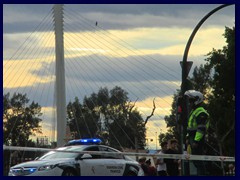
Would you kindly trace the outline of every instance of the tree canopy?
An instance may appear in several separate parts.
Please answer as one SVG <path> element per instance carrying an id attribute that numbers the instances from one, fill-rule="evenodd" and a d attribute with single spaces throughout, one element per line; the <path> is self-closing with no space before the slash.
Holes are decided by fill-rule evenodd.
<path id="1" fill-rule="evenodd" d="M 41 133 L 41 128 L 40 123 L 42 120 L 41 121 L 40 117 L 42 114 L 40 105 L 37 103 L 33 102 L 29 104 L 29 100 L 25 93 L 24 95 L 19 93 L 18 94 L 14 93 L 12 97 L 10 97 L 10 93 L 8 93 L 3 96 L 3 140 L 4 144 L 8 145 L 17 146 L 30 146 L 31 143 L 32 145 L 32 139 L 31 141 L 30 136 L 34 136 L 36 132 L 37 133 Z"/>
<path id="2" fill-rule="evenodd" d="M 103 139 L 105 143 L 111 146 L 119 149 L 126 148 L 135 148 L 137 143 L 138 148 L 144 148 L 145 144 L 145 128 L 144 121 L 140 114 L 134 106 L 129 100 L 127 92 L 120 87 L 117 86 L 109 91 L 106 87 L 104 88 L 100 88 L 97 93 L 93 93 L 88 97 L 85 96 L 82 105 L 77 97 L 76 97 L 74 102 L 70 102 L 67 106 L 68 122 L 73 138 L 86 138 L 99 137 Z"/>
<path id="3" fill-rule="evenodd" d="M 209 142 L 212 147 L 219 147 L 220 154 L 231 156 L 235 156 L 235 27 L 231 28 L 226 27 L 224 35 L 227 45 L 222 48 L 218 50 L 214 49 L 209 53 L 207 54 L 206 63 L 199 66 L 194 69 L 191 80 L 193 89 L 197 90 L 203 93 L 205 97 L 205 104 L 206 108 L 210 115 L 210 123 L 209 138 Z M 172 135 L 169 137 L 177 136 L 176 109 L 176 98 L 178 95 L 178 93 L 174 95 L 174 100 L 172 106 L 172 110 L 170 115 L 165 117 L 166 122 L 168 127 L 170 127 L 168 134 Z M 160 135 L 161 140 L 166 136 Z"/>

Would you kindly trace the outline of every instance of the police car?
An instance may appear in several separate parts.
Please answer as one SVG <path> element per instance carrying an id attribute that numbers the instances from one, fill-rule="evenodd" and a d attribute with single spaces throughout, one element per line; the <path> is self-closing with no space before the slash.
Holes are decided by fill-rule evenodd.
<path id="1" fill-rule="evenodd" d="M 129 157 L 124 155 L 119 151 L 111 147 L 99 144 L 100 140 L 98 139 L 82 139 L 78 140 L 69 141 L 64 147 L 61 147 L 47 153 L 36 160 L 22 163 L 11 167 L 8 175 L 11 176 L 142 176 L 144 175 L 143 171 L 138 163 Z"/>

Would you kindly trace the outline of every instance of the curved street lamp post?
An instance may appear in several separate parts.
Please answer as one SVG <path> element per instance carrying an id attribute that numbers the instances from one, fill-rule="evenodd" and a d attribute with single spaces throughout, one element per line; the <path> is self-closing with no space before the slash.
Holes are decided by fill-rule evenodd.
<path id="1" fill-rule="evenodd" d="M 182 78 L 181 93 L 182 97 L 184 94 L 186 90 L 187 92 L 187 78 L 189 70 L 189 64 L 187 61 L 188 53 L 193 39 L 198 30 L 205 21 L 213 14 L 219 10 L 223 8 L 234 4 L 224 4 L 214 9 L 202 18 L 200 22 L 197 24 L 187 42 L 184 53 L 182 62 L 180 62 L 182 65 Z M 180 130 L 181 138 L 181 151 L 183 154 L 183 147 L 184 143 L 183 143 L 185 139 L 184 135 L 186 134 L 186 124 L 184 127 L 182 123 Z M 186 174 L 185 173 L 184 163 L 182 160 L 182 175 Z M 187 114 L 185 117 L 186 118 L 188 117 L 188 112 L 186 107 L 186 109 L 184 108 L 182 113 Z M 187 173 L 188 175 L 189 173 L 189 169 Z M 187 121 L 187 119 L 184 120 Z"/>

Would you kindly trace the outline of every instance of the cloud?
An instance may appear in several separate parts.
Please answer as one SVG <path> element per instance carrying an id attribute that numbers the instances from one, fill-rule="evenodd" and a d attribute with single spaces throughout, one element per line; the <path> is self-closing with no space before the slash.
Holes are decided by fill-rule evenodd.
<path id="1" fill-rule="evenodd" d="M 76 25 L 84 21 L 84 22 L 95 27 L 95 22 L 98 21 L 100 26 L 104 29 L 126 29 L 148 27 L 164 27 L 192 28 L 210 11 L 218 6 L 217 4 L 141 4 L 120 4 L 116 5 L 112 4 L 73 4 L 75 5 L 64 4 L 65 18 L 71 20 L 68 25 L 72 24 Z M 41 4 L 37 5 L 21 4 L 16 5 L 12 4 L 8 4 L 3 6 L 3 32 L 17 32 L 22 31 L 30 32 L 34 30 L 31 26 L 35 27 L 44 19 L 46 14 L 50 14 L 46 21 L 50 22 L 52 4 Z M 223 23 L 226 26 L 234 24 L 234 6 L 230 6 L 223 9 L 218 13 L 216 13 L 205 23 L 205 27 L 211 25 L 222 26 Z M 82 29 L 87 29 L 85 25 Z M 75 16 L 75 18 L 71 17 Z"/>
<path id="2" fill-rule="evenodd" d="M 129 97 L 132 102 L 137 100 L 136 105 L 144 118 L 152 112 L 152 101 L 155 97 L 157 107 L 154 116 L 149 119 L 147 126 L 147 137 L 155 140 L 155 132 L 166 131 L 166 125 L 164 121 L 164 116 L 170 113 L 173 94 L 180 88 L 181 80 L 181 68 L 179 63 L 182 59 L 187 40 L 200 19 L 217 6 L 217 4 L 184 4 L 180 5 L 160 4 L 146 4 L 138 5 L 134 4 L 116 5 L 110 4 L 96 5 L 88 4 L 74 5 L 66 4 L 64 8 L 64 30 L 66 81 L 67 103 L 74 100 L 77 95 L 81 99 L 98 91 L 100 87 L 107 87 L 111 89 L 115 86 L 119 86 L 128 92 Z M 40 104 L 45 112 L 44 125 L 50 134 L 51 129 L 51 121 L 55 117 L 52 113 L 53 109 L 55 80 L 55 66 L 54 62 L 55 46 L 51 9 L 53 4 L 29 5 L 24 4 L 14 5 L 8 4 L 3 6 L 3 31 L 4 79 L 3 84 L 4 92 L 20 92 L 27 93 L 29 98 Z M 189 74 L 191 74 L 195 66 L 204 63 L 204 56 L 214 48 L 221 48 L 226 44 L 223 35 L 225 26 L 232 27 L 235 22 L 235 5 L 223 9 L 209 18 L 201 27 L 194 38 L 188 56 L 188 61 L 194 61 L 193 66 Z M 98 21 L 98 27 L 94 24 Z"/>
<path id="3" fill-rule="evenodd" d="M 3 32 L 6 33 L 26 32 L 30 32 L 35 31 L 39 24 L 44 23 L 42 22 L 48 23 L 52 22 L 52 19 L 46 17 L 52 17 L 51 11 L 52 5 L 50 4 L 4 4 L 3 9 Z"/>
<path id="4" fill-rule="evenodd" d="M 66 83 L 67 91 L 72 96 L 68 99 L 73 99 L 78 91 L 77 89 L 82 89 L 81 94 L 82 98 L 86 95 L 97 92 L 100 87 L 107 87 L 110 89 L 116 86 L 120 86 L 128 92 L 132 101 L 145 99 L 149 97 L 164 97 L 174 93 L 176 89 L 180 88 L 181 74 L 181 68 L 179 63 L 183 55 L 175 55 L 174 49 L 171 45 L 172 39 L 169 43 L 166 37 L 158 35 L 153 44 L 157 44 L 159 36 L 166 39 L 162 40 L 160 46 L 165 42 L 171 47 L 157 51 L 153 48 L 149 50 L 142 47 L 135 47 L 137 44 L 154 41 L 153 31 L 156 35 L 158 31 L 168 36 L 167 30 L 157 29 L 149 29 L 149 33 L 146 29 L 134 29 L 126 36 L 128 32 L 120 31 L 112 31 L 111 34 L 118 34 L 120 39 L 124 45 L 116 44 L 116 41 L 107 41 L 109 46 L 103 45 L 95 46 L 92 39 L 100 38 L 100 36 L 91 36 L 92 33 L 85 37 L 85 41 L 89 40 L 89 43 L 82 43 L 79 39 L 74 43 L 69 44 L 73 38 L 71 34 L 66 33 L 67 38 L 65 38 L 66 46 L 65 56 L 66 76 Z M 38 88 L 34 94 L 46 94 L 41 90 L 46 88 L 53 89 L 54 77 L 55 68 L 54 59 L 54 39 L 52 33 L 36 33 L 32 35 L 29 42 L 23 45 L 24 52 L 18 52 L 24 57 L 16 56 L 19 60 L 4 61 L 4 86 L 5 90 L 12 88 L 24 91 L 31 92 L 32 89 L 31 84 Z M 190 50 L 190 54 L 200 54 L 203 52 L 198 49 L 206 49 L 206 53 L 211 50 L 211 45 L 223 44 L 219 37 L 218 39 L 210 42 L 203 41 L 221 32 L 217 27 L 199 32 L 197 39 Z M 188 60 L 192 60 L 194 64 L 191 70 L 192 72 L 195 66 L 203 63 L 204 56 L 190 56 Z M 182 29 L 181 35 L 174 38 L 175 43 L 183 41 L 183 37 L 186 33 Z M 123 42 L 127 42 L 128 38 L 135 49 L 129 49 Z M 26 38 L 26 35 L 21 33 L 18 37 Z M 176 54 L 183 51 L 178 48 Z M 81 37 L 81 33 L 73 37 Z M 146 43 L 145 47 L 152 47 Z M 167 55 L 160 55 L 165 51 Z M 5 37 L 11 37 L 8 33 Z M 11 79 L 10 83 L 5 79 Z M 28 45 L 33 42 L 35 45 Z M 120 45 L 121 49 L 117 50 Z M 29 51 L 31 55 L 27 55 Z M 113 51 L 119 51 L 119 53 Z M 208 45 L 209 49 L 206 48 Z"/>

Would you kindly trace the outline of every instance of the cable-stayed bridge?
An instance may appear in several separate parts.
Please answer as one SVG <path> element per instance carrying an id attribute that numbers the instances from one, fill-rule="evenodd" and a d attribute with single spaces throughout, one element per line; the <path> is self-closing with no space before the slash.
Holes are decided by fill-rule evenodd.
<path id="1" fill-rule="evenodd" d="M 26 94 L 30 100 L 39 103 L 42 108 L 41 124 L 43 128 L 43 134 L 37 134 L 37 137 L 47 137 L 43 140 L 58 141 L 59 137 L 57 135 L 60 131 L 64 136 L 64 140 L 71 139 L 69 129 L 65 126 L 70 117 L 69 115 L 66 117 L 62 116 L 63 121 L 59 122 L 59 116 L 56 112 L 58 108 L 55 104 L 60 104 L 64 109 L 70 101 L 73 102 L 77 96 L 81 102 L 84 101 L 86 96 L 92 95 L 106 86 L 109 90 L 115 87 L 122 87 L 128 94 L 128 105 L 134 105 L 141 113 L 144 120 L 151 114 L 153 107 L 157 108 L 146 125 L 147 129 L 146 145 L 146 149 L 149 145 L 158 147 L 158 136 L 165 126 L 164 121 L 164 116 L 169 115 L 171 110 L 173 94 L 180 88 L 180 72 L 179 59 L 167 59 L 161 55 L 156 51 L 152 52 L 145 50 L 140 52 L 138 49 L 141 44 L 137 44 L 127 33 L 112 29 L 107 29 L 98 18 L 89 19 L 66 4 L 63 9 L 61 5 L 57 6 L 65 13 L 55 12 L 57 7 L 52 8 L 35 28 L 33 32 L 20 34 L 26 37 L 21 46 L 16 48 L 12 45 L 12 53 L 8 52 L 4 59 L 4 94 L 9 93 L 19 93 Z M 103 131 L 106 118 L 100 112 L 98 121 L 94 121 L 93 115 L 85 118 L 83 126 L 86 130 L 89 137 L 94 137 L 97 133 L 92 130 L 89 126 L 89 121 L 94 122 L 97 130 Z M 228 160 L 230 162 L 235 161 L 233 157 L 228 158 L 224 157 L 196 157 L 192 156 L 190 160 L 201 160 L 224 161 Z M 117 122 L 117 126 L 123 137 L 130 141 L 133 146 L 135 142 L 126 131 L 120 122 L 118 124 L 117 118 L 110 119 Z M 60 81 L 67 85 L 62 87 L 57 83 L 58 75 L 62 76 L 65 80 Z M 62 58 L 65 67 L 56 65 L 59 54 Z M 66 103 L 57 103 L 59 96 L 65 96 L 66 91 Z M 85 107 L 86 112 L 92 110 L 88 103 Z M 84 133 L 77 128 L 79 137 Z M 4 146 L 4 150 L 10 148 L 14 151 L 14 147 L 8 147 Z M 182 155 L 178 155 L 178 159 L 186 159 Z M 120 147 L 122 146 L 120 141 L 115 138 Z M 104 96 L 107 96 L 107 92 L 102 90 Z M 113 137 L 116 137 L 116 132 L 112 131 Z M 95 105 L 95 101 L 90 102 Z M 118 100 L 117 96 L 113 97 Z M 7 136 L 11 136 L 10 132 Z"/>
<path id="2" fill-rule="evenodd" d="M 150 138 L 157 142 L 157 137 L 164 125 L 164 116 L 169 115 L 172 103 L 173 94 L 180 88 L 180 81 L 181 75 L 180 66 L 178 60 L 168 60 L 177 63 L 173 66 L 179 67 L 178 71 L 165 60 L 162 60 L 160 55 L 156 54 L 150 54 L 140 51 L 130 44 L 132 43 L 120 33 L 114 30 L 107 30 L 102 26 L 100 22 L 90 20 L 65 5 L 64 10 L 63 26 L 65 75 L 66 95 L 66 103 L 73 101 L 76 96 L 82 101 L 85 97 L 97 92 L 101 88 L 106 87 L 110 89 L 118 86 L 127 91 L 129 97 L 129 101 L 134 102 L 136 106 L 144 118 L 151 114 L 154 100 L 156 107 L 155 113 L 151 118 L 147 125 L 147 132 L 148 142 L 151 143 Z M 25 40 L 20 47 L 14 49 L 14 53 L 10 54 L 4 59 L 3 68 L 3 86 L 4 94 L 9 93 L 19 93 L 26 94 L 29 99 L 40 104 L 42 108 L 42 124 L 44 135 L 50 137 L 51 141 L 56 141 L 57 122 L 56 109 L 56 77 L 55 52 L 58 44 L 55 44 L 55 38 L 53 9 L 49 9 L 49 13 L 44 17 L 39 25 L 35 27 L 34 31 L 27 34 Z M 89 134 L 89 136 L 94 136 L 94 134 Z"/>

